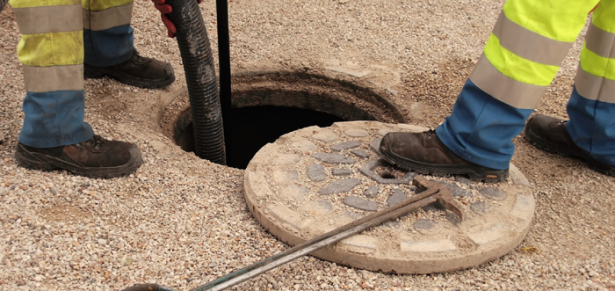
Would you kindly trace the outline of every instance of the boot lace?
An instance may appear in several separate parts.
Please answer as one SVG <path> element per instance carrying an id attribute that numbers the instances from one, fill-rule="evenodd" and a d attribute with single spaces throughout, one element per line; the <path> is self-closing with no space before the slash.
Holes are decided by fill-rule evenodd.
<path id="1" fill-rule="evenodd" d="M 431 139 L 433 135 L 437 134 L 436 133 L 435 130 L 431 129 L 428 130 L 423 132 L 423 134 L 426 134 L 428 139 Z"/>
<path id="2" fill-rule="evenodd" d="M 84 143 L 89 147 L 93 147 L 98 150 L 99 149 L 105 145 L 106 140 L 101 137 L 102 136 L 94 135 L 94 137 Z"/>
<path id="3" fill-rule="evenodd" d="M 141 56 L 138 51 L 135 50 L 135 51 L 132 56 L 131 59 L 134 63 L 138 65 L 146 63 L 149 60 L 146 58 Z"/>

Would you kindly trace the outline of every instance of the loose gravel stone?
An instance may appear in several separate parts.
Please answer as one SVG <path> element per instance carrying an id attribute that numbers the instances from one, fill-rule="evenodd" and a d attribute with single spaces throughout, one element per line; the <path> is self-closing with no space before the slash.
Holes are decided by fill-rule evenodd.
<path id="1" fill-rule="evenodd" d="M 353 211 L 348 211 L 344 213 L 343 216 L 350 218 L 353 220 L 358 220 L 365 216 L 363 214 L 357 213 Z"/>
<path id="2" fill-rule="evenodd" d="M 328 201 L 319 200 L 317 201 L 313 201 L 308 203 L 301 207 L 302 210 L 310 213 L 314 215 L 324 215 L 333 211 L 333 205 Z"/>
<path id="3" fill-rule="evenodd" d="M 294 143 L 290 146 L 293 149 L 297 151 L 303 152 L 315 150 L 317 146 L 312 142 L 308 140 L 302 140 Z"/>
<path id="4" fill-rule="evenodd" d="M 481 215 L 486 213 L 490 210 L 490 206 L 486 203 L 481 201 L 480 202 L 476 202 L 471 204 L 470 207 L 471 210 L 476 213 Z"/>
<path id="5" fill-rule="evenodd" d="M 378 186 L 370 186 L 363 193 L 366 197 L 371 198 L 377 197 L 378 194 L 380 189 L 379 188 Z"/>
<path id="6" fill-rule="evenodd" d="M 368 211 L 372 211 L 374 212 L 378 210 L 378 205 L 376 202 L 367 200 L 359 197 L 353 196 L 349 196 L 345 198 L 344 198 L 343 202 L 347 205 L 355 208 Z"/>
<path id="7" fill-rule="evenodd" d="M 303 198 L 309 194 L 309 190 L 307 187 L 294 184 L 284 188 L 281 190 L 281 194 L 286 197 L 297 199 Z"/>
<path id="8" fill-rule="evenodd" d="M 351 153 L 360 158 L 365 159 L 370 157 L 369 153 L 361 149 L 354 149 L 356 150 L 352 150 Z"/>
<path id="9" fill-rule="evenodd" d="M 418 219 L 413 225 L 414 229 L 419 232 L 425 234 L 432 234 L 437 224 L 435 221 L 427 219 Z"/>
<path id="10" fill-rule="evenodd" d="M 469 197 L 473 196 L 471 195 L 473 194 L 469 191 L 465 189 L 463 189 L 456 185 L 451 183 L 445 182 L 438 182 L 441 184 L 445 185 L 451 192 L 453 196 L 458 197 L 464 196 Z"/>
<path id="11" fill-rule="evenodd" d="M 332 182 L 324 186 L 324 187 L 319 190 L 319 194 L 324 195 L 328 195 L 332 194 L 348 192 L 361 183 L 361 179 L 352 178 L 348 178 L 350 179 L 345 179 Z"/>
<path id="12" fill-rule="evenodd" d="M 318 164 L 312 164 L 307 167 L 307 174 L 309 179 L 316 182 L 323 181 L 327 180 L 327 176 L 324 165 Z"/>
<path id="13" fill-rule="evenodd" d="M 402 202 L 408 198 L 407 196 L 402 190 L 398 189 L 393 189 L 391 192 L 391 194 L 387 200 L 387 204 L 389 207 L 397 204 Z"/>
<path id="14" fill-rule="evenodd" d="M 356 162 L 356 160 L 352 159 L 340 154 L 332 153 L 313 153 L 312 156 L 313 157 L 318 160 L 329 164 L 352 164 Z"/>
<path id="15" fill-rule="evenodd" d="M 350 149 L 355 148 L 361 145 L 361 143 L 360 141 L 352 140 L 354 141 L 349 141 L 336 144 L 332 146 L 331 145 L 331 150 L 337 152 Z"/>
<path id="16" fill-rule="evenodd" d="M 488 198 L 499 201 L 502 201 L 506 199 L 507 195 L 506 193 L 499 189 L 494 187 L 485 187 L 478 192 L 482 194 L 482 195 Z"/>
<path id="17" fill-rule="evenodd" d="M 330 131 L 324 131 L 314 135 L 313 138 L 324 142 L 329 143 L 339 140 L 339 137 L 334 133 Z"/>
<path id="18" fill-rule="evenodd" d="M 379 149 L 382 138 L 375 138 L 370 144 L 370 148 L 375 152 L 379 154 L 380 153 L 380 149 Z"/>
<path id="19" fill-rule="evenodd" d="M 286 183 L 294 181 L 299 179 L 299 175 L 297 171 L 295 170 L 292 170 L 288 171 L 278 171 L 274 172 L 273 177 L 276 182 L 281 183 Z"/>
<path id="20" fill-rule="evenodd" d="M 352 169 L 344 168 L 336 168 L 332 170 L 332 174 L 335 176 L 339 176 L 350 175 L 354 172 L 353 171 Z"/>
<path id="21" fill-rule="evenodd" d="M 473 181 L 466 177 L 467 176 L 459 175 L 455 175 L 455 181 L 468 185 L 473 185 Z"/>
<path id="22" fill-rule="evenodd" d="M 360 129 L 349 129 L 345 131 L 345 134 L 351 137 L 364 137 L 368 135 L 369 134 L 366 130 Z"/>

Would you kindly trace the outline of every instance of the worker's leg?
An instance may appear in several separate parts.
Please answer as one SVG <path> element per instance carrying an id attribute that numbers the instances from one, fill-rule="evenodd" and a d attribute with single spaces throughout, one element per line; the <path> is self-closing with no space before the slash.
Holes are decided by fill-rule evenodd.
<path id="1" fill-rule="evenodd" d="M 593 13 L 592 22 L 589 28 L 581 54 L 581 59 L 575 82 L 575 87 L 567 108 L 570 120 L 567 124 L 568 133 L 578 146 L 589 153 L 590 157 L 600 162 L 615 166 L 615 0 L 603 0 Z"/>
<path id="2" fill-rule="evenodd" d="M 505 5 L 481 58 L 459 96 L 451 114 L 436 131 L 443 144 L 463 159 L 479 165 L 495 169 L 507 169 L 514 150 L 514 145 L 511 140 L 523 130 L 526 118 L 530 115 L 557 72 L 563 59 L 585 24 L 587 15 L 596 5 L 598 1 L 551 1 L 529 0 L 509 0 Z"/>
<path id="3" fill-rule="evenodd" d="M 85 53 L 85 63 L 92 66 L 101 67 L 116 65 L 128 61 L 132 56 L 135 50 L 133 44 L 133 30 L 130 24 L 132 15 L 133 4 L 133 0 L 82 0 L 83 8 L 83 29 Z"/>
<path id="4" fill-rule="evenodd" d="M 82 9 L 80 0 L 10 0 L 21 32 L 21 40 L 18 46 L 18 57 L 23 66 L 26 94 L 23 106 L 25 117 L 15 155 L 17 163 L 23 167 L 46 170 L 62 169 L 81 175 L 98 178 L 118 176 L 134 172 L 142 163 L 140 152 L 136 145 L 118 141 L 109 141 L 94 135 L 91 126 L 84 122 L 84 68 L 83 64 L 84 56 Z"/>
<path id="5" fill-rule="evenodd" d="M 145 88 L 160 88 L 168 86 L 176 79 L 171 64 L 140 56 L 136 51 L 133 44 L 133 30 L 130 24 L 132 15 L 133 0 L 83 0 L 83 18 L 85 53 L 85 76 L 89 78 L 99 78 L 107 76 L 129 85 Z"/>
<path id="6" fill-rule="evenodd" d="M 515 148 L 511 140 L 523 130 L 526 118 L 530 115 L 546 88 L 552 81 L 569 49 L 586 22 L 587 16 L 599 0 L 584 1 L 550 0 L 509 0 L 505 4 L 481 57 L 455 103 L 452 113 L 436 131 L 419 134 L 405 133 L 388 133 L 383 139 L 380 149 L 386 159 L 404 168 L 426 173 L 443 174 L 466 174 L 475 180 L 500 181 L 508 176 L 507 170 Z"/>
<path id="7" fill-rule="evenodd" d="M 22 0 L 10 0 L 22 37 L 17 49 L 18 58 L 23 65 L 26 95 L 23 105 L 24 121 L 19 140 L 24 145 L 40 148 L 49 148 L 78 143 L 92 138 L 93 134 L 91 126 L 84 122 L 83 37 L 81 16 L 82 12 L 80 0 L 48 0 L 44 1 Z"/>

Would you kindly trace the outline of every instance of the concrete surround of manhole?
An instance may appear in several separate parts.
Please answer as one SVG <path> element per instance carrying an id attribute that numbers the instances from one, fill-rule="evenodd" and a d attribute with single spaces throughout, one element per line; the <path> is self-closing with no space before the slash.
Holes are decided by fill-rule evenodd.
<path id="1" fill-rule="evenodd" d="M 374 121 L 337 122 L 329 128 L 309 127 L 286 134 L 276 141 L 263 147 L 254 157 L 246 169 L 244 185 L 246 201 L 255 218 L 269 231 L 279 239 L 291 245 L 296 245 L 402 200 L 416 192 L 406 178 L 388 182 L 368 173 L 376 164 L 377 154 L 369 147 L 374 140 L 391 131 L 406 131 L 419 132 L 427 129 L 406 124 L 387 124 Z M 512 163 L 508 183 L 492 184 L 474 183 L 460 177 L 453 181 L 446 177 L 427 177 L 446 184 L 464 207 L 465 220 L 460 222 L 450 213 L 436 207 L 427 207 L 399 219 L 374 228 L 312 253 L 322 259 L 357 268 L 375 271 L 422 274 L 453 271 L 473 267 L 503 256 L 517 246 L 527 234 L 534 216 L 535 202 L 527 180 Z"/>

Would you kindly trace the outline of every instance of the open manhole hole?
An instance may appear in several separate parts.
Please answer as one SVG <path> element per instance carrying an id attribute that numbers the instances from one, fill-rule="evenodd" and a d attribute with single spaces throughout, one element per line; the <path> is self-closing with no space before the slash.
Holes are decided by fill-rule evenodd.
<path id="1" fill-rule="evenodd" d="M 232 147 L 226 149 L 228 154 L 227 165 L 236 168 L 245 169 L 252 158 L 265 144 L 275 142 L 281 135 L 303 128 L 311 126 L 327 127 L 338 121 L 372 120 L 389 123 L 402 123 L 406 121 L 398 109 L 374 90 L 352 82 L 314 74 L 285 72 L 277 73 L 246 74 L 233 77 L 232 108 L 230 117 L 225 117 L 224 122 L 231 124 Z M 193 152 L 195 148 L 191 113 L 188 101 L 187 92 L 166 111 L 163 120 L 165 130 L 183 150 Z"/>

